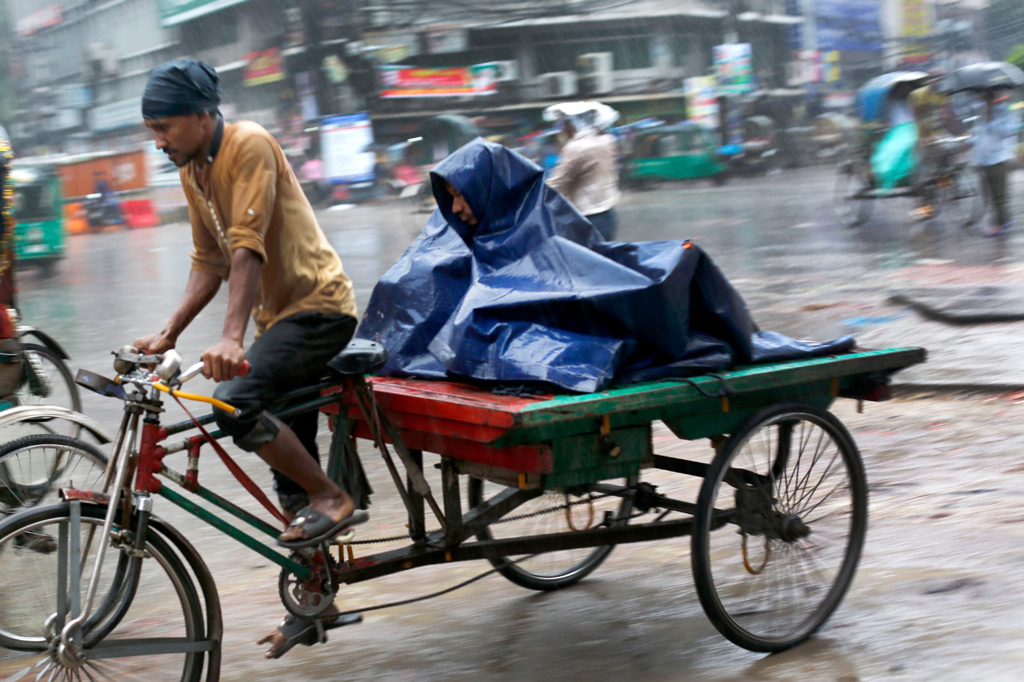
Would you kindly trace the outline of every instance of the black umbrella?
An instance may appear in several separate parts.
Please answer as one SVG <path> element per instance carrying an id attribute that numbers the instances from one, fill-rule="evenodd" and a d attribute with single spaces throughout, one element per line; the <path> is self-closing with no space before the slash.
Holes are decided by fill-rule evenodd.
<path id="1" fill-rule="evenodd" d="M 1012 88 L 1024 85 L 1024 72 L 1014 65 L 1004 62 L 986 62 L 972 64 L 958 68 L 946 77 L 941 86 L 942 91 L 952 93 L 969 90 L 987 90 L 1001 88 Z"/>

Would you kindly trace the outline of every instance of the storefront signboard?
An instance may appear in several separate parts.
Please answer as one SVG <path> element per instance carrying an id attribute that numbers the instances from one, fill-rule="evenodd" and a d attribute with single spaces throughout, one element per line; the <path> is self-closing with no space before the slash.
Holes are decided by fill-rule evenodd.
<path id="1" fill-rule="evenodd" d="M 369 115 L 364 112 L 356 114 L 326 117 L 321 121 L 320 144 L 325 175 L 334 184 L 347 183 L 372 182 L 375 178 L 374 170 L 376 158 L 375 153 L 369 149 L 373 142 L 373 132 Z"/>
<path id="2" fill-rule="evenodd" d="M 162 25 L 166 27 L 175 25 L 204 16 L 216 11 L 240 4 L 247 0 L 157 0 Z"/>
<path id="3" fill-rule="evenodd" d="M 467 67 L 429 68 L 398 66 L 379 66 L 382 87 L 379 96 L 386 98 L 447 97 L 456 96 L 482 96 L 496 94 L 500 68 L 496 61 Z"/>
<path id="4" fill-rule="evenodd" d="M 879 0 L 817 0 L 817 48 L 824 50 L 834 50 L 868 52 L 876 52 L 882 50 L 882 36 Z"/>
<path id="5" fill-rule="evenodd" d="M 717 97 L 717 83 L 714 76 L 687 77 L 684 82 L 684 87 L 688 120 L 701 125 L 710 129 L 716 129 L 719 124 L 719 105 Z"/>
<path id="6" fill-rule="evenodd" d="M 15 24 L 15 28 L 18 34 L 22 36 L 26 36 L 31 35 L 41 29 L 55 26 L 61 23 L 63 19 L 63 8 L 61 4 L 53 3 L 32 12 L 16 20 Z"/>
<path id="7" fill-rule="evenodd" d="M 747 43 L 731 43 L 713 46 L 713 61 L 719 89 L 719 94 L 742 94 L 753 90 L 753 77 L 751 63 L 751 45 Z"/>
<path id="8" fill-rule="evenodd" d="M 923 41 L 932 31 L 932 7 L 924 0 L 902 0 L 902 26 L 901 35 L 907 41 L 904 47 L 904 63 L 922 63 L 930 60 L 930 54 L 927 46 Z"/>
<path id="9" fill-rule="evenodd" d="M 247 64 L 243 76 L 243 81 L 246 86 L 256 86 L 285 80 L 283 55 L 277 47 L 250 53 L 246 55 Z"/>
<path id="10" fill-rule="evenodd" d="M 417 34 L 413 33 L 369 32 L 364 35 L 364 50 L 372 54 L 378 63 L 385 64 L 401 63 L 409 58 L 419 54 Z"/>
<path id="11" fill-rule="evenodd" d="M 462 52 L 469 49 L 468 33 L 465 29 L 459 28 L 439 27 L 425 31 L 424 36 L 425 47 L 428 54 L 438 54 Z"/>

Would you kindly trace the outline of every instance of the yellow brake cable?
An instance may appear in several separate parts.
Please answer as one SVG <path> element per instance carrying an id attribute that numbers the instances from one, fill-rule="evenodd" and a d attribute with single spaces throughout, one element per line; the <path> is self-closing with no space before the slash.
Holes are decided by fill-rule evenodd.
<path id="1" fill-rule="evenodd" d="M 172 396 L 189 400 L 210 404 L 219 409 L 233 415 L 239 411 L 236 408 L 229 404 L 212 397 L 177 391 L 168 386 L 161 381 L 152 384 L 155 388 Z"/>

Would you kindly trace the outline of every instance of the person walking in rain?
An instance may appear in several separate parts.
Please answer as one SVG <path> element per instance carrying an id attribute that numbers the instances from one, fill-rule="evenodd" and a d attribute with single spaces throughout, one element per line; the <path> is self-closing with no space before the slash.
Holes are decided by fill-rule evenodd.
<path id="1" fill-rule="evenodd" d="M 992 228 L 985 234 L 991 237 L 1004 236 L 1013 224 L 1009 209 L 1007 181 L 1011 164 L 1015 157 L 1018 124 L 1009 108 L 1009 97 L 1004 91 L 991 89 L 982 91 L 981 97 L 984 108 L 973 125 L 972 139 L 975 161 L 981 175 L 988 199 L 992 207 Z"/>
<path id="2" fill-rule="evenodd" d="M 618 118 L 618 113 L 605 105 L 595 102 L 578 102 L 556 105 L 548 108 L 544 113 L 545 120 L 560 120 L 569 140 L 563 147 L 558 161 L 547 180 L 547 184 L 565 196 L 594 226 L 606 241 L 615 240 L 619 219 L 614 208 L 620 199 L 618 176 L 616 167 L 617 149 L 616 138 L 605 130 Z"/>

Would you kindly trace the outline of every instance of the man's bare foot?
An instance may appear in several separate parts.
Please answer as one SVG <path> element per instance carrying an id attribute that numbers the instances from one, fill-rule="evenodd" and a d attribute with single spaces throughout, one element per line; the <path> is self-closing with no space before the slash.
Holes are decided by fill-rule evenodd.
<path id="1" fill-rule="evenodd" d="M 257 645 L 263 645 L 269 643 L 272 645 L 265 651 L 265 658 L 272 659 L 277 658 L 285 644 L 285 637 L 281 631 L 281 627 L 276 627 L 273 631 L 257 641 Z"/>
<path id="2" fill-rule="evenodd" d="M 355 510 L 354 503 L 350 495 L 343 492 L 341 497 L 312 497 L 309 506 L 336 522 L 351 517 Z M 300 525 L 290 525 L 278 539 L 284 542 L 292 542 L 307 539 L 308 536 L 305 529 Z"/>
<path id="3" fill-rule="evenodd" d="M 350 613 L 346 615 L 340 615 L 336 607 L 332 605 L 320 617 L 322 624 L 322 633 L 317 627 L 315 621 L 297 617 L 289 613 L 275 630 L 259 640 L 257 645 L 271 644 L 265 653 L 265 657 L 270 659 L 279 658 L 289 651 L 298 644 L 305 646 L 312 646 L 322 641 L 321 634 L 326 638 L 326 632 L 341 627 L 362 622 L 362 613 Z"/>
<path id="4" fill-rule="evenodd" d="M 271 644 L 264 654 L 267 659 L 278 658 L 297 644 L 311 645 L 316 643 L 315 629 L 311 634 L 308 627 L 316 628 L 312 621 L 302 621 L 289 614 L 276 628 L 258 641 L 257 645 Z M 323 614 L 328 617 L 339 613 L 338 609 L 332 605 Z"/>

